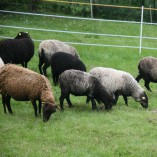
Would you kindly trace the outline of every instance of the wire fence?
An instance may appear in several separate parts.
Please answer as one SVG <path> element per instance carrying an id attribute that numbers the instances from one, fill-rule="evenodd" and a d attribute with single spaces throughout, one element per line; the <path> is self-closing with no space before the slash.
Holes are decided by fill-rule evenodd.
<path id="1" fill-rule="evenodd" d="M 62 33 L 71 34 L 86 35 L 103 36 L 109 37 L 132 38 L 139 39 L 140 41 L 140 35 L 138 36 L 120 35 L 116 34 L 105 34 L 90 32 L 85 32 L 71 31 L 59 30 L 47 29 L 41 28 L 29 27 L 25 27 L 10 25 L 2 25 L 1 23 L 0 28 L 22 29 L 37 31 L 51 32 Z M 140 24 L 141 22 L 130 21 L 112 20 L 99 19 L 89 18 L 82 18 L 78 17 L 64 16 L 55 15 L 45 14 L 41 14 L 25 12 L 18 12 L 14 11 L 0 10 L 1 13 L 5 13 L 16 14 L 23 15 L 38 16 L 49 17 L 58 18 L 62 18 L 78 20 L 88 20 L 92 21 L 109 22 L 114 22 L 134 24 Z M 112 47 L 127 48 L 134 48 L 139 49 L 141 45 L 142 50 L 143 49 L 157 50 L 157 48 L 155 47 L 146 47 L 142 46 L 142 44 L 138 46 L 120 45 L 104 44 L 98 44 L 75 42 L 64 42 L 66 43 L 79 45 L 96 46 Z M 142 39 L 155 40 L 157 40 L 157 38 L 155 37 L 143 36 Z M 142 24 L 153 25 L 157 25 L 157 23 L 147 23 L 142 21 Z M 42 39 L 33 39 L 33 40 L 38 42 L 42 41 Z M 1 36 L 0 37 L 1 38 L 9 38 L 11 37 Z"/>

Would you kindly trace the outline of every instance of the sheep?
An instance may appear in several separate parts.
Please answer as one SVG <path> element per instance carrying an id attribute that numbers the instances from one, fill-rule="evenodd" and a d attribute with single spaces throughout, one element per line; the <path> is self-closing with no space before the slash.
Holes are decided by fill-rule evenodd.
<path id="1" fill-rule="evenodd" d="M 70 108 L 71 106 L 72 108 L 72 104 L 69 97 L 71 93 L 72 94 L 76 96 L 87 96 L 88 99 L 91 100 L 92 104 L 92 108 L 93 110 L 97 109 L 96 103 L 95 100 L 96 100 L 99 102 L 103 102 L 105 105 L 105 109 L 111 109 L 114 102 L 115 101 L 112 94 L 111 94 L 103 87 L 101 83 L 97 78 L 86 72 L 85 72 L 78 70 L 71 69 L 63 72 L 59 77 L 59 82 L 61 91 L 60 102 L 60 107 L 62 111 L 63 109 L 63 102 L 65 98 Z"/>
<path id="2" fill-rule="evenodd" d="M 156 83 L 157 81 L 157 58 L 151 56 L 147 56 L 149 57 L 146 57 L 140 60 L 138 66 L 139 74 L 136 78 L 136 79 L 139 83 L 140 79 L 144 78 L 143 79 L 145 83 L 144 84 L 147 89 L 147 90 L 152 92 L 152 91 L 149 86 L 149 83 L 152 82 Z"/>
<path id="3" fill-rule="evenodd" d="M 4 62 L 3 61 L 0 56 L 0 68 L 4 66 Z"/>
<path id="4" fill-rule="evenodd" d="M 128 105 L 128 102 L 127 97 L 130 96 L 136 101 L 140 103 L 144 109 L 148 107 L 148 98 L 143 88 L 141 87 L 130 73 L 119 70 L 114 69 L 110 68 L 100 67 L 95 67 L 88 72 L 100 80 L 104 87 L 112 93 L 115 94 L 116 100 L 117 103 L 118 99 L 118 98 L 121 94 L 123 97 L 126 105 Z"/>
<path id="5" fill-rule="evenodd" d="M 65 44 L 65 43 L 58 40 L 45 40 L 41 42 L 38 49 L 39 62 L 38 66 L 39 68 L 40 74 L 45 74 L 43 75 L 47 76 L 47 72 L 46 71 L 47 69 L 50 65 L 51 57 L 54 53 L 62 51 L 63 52 L 68 53 L 74 56 L 79 59 L 80 58 L 78 52 L 77 54 L 77 50 L 74 47 L 70 46 L 67 44 Z"/>
<path id="6" fill-rule="evenodd" d="M 51 58 L 51 67 L 52 77 L 54 85 L 56 85 L 58 82 L 59 75 L 66 70 L 70 69 L 74 69 L 77 70 L 86 71 L 86 67 L 83 62 L 79 59 L 78 59 L 75 57 L 73 55 L 62 52 L 58 52 L 54 54 Z"/>
<path id="7" fill-rule="evenodd" d="M 7 106 L 9 113 L 13 113 L 10 104 L 10 99 L 12 98 L 17 101 L 31 101 L 34 108 L 35 117 L 36 115 L 37 117 L 37 106 L 36 101 L 39 101 L 39 114 L 41 114 L 41 102 L 43 105 L 43 120 L 44 122 L 48 121 L 52 113 L 56 112 L 57 105 L 55 105 L 55 100 L 52 91 L 51 86 L 47 78 L 44 76 L 28 69 L 12 64 L 7 64 L 0 68 L 0 93 L 2 96 L 2 102 L 4 109 L 4 113 L 6 113 L 6 106 Z"/>
<path id="8" fill-rule="evenodd" d="M 30 61 L 34 54 L 34 44 L 31 38 L 28 33 L 29 32 L 19 32 L 15 38 L 14 39 L 10 39 L 2 40 L 0 43 L 0 56 L 6 65 L 6 63 L 9 63 L 18 64 L 22 64 L 22 66 L 27 68 L 27 63 Z"/>

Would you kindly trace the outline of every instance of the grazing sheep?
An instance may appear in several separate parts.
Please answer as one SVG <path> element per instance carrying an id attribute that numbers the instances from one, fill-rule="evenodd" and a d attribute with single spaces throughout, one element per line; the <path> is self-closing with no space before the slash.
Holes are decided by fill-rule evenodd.
<path id="1" fill-rule="evenodd" d="M 136 78 L 136 79 L 139 83 L 140 79 L 144 78 L 143 79 L 145 83 L 144 84 L 148 91 L 152 91 L 149 86 L 149 83 L 152 82 L 156 83 L 157 81 L 157 58 L 149 56 L 147 57 L 146 57 L 140 60 L 139 64 L 138 65 L 139 74 Z"/>
<path id="2" fill-rule="evenodd" d="M 6 63 L 9 63 L 18 64 L 22 64 L 22 66 L 27 68 L 27 63 L 30 61 L 34 54 L 34 44 L 32 40 L 27 32 L 19 32 L 15 38 L 16 39 L 10 39 L 2 40 L 0 43 L 0 56 L 6 65 Z"/>
<path id="3" fill-rule="evenodd" d="M 68 53 L 74 56 L 79 59 L 79 55 L 74 47 L 70 46 L 67 44 L 65 44 L 65 43 L 58 40 L 45 40 L 41 42 L 39 46 L 38 52 L 39 58 L 39 65 L 38 65 L 40 73 L 43 74 L 43 72 L 46 77 L 47 75 L 46 69 L 47 71 L 47 69 L 50 65 L 51 57 L 54 53 L 62 51 L 63 52 Z"/>
<path id="4" fill-rule="evenodd" d="M 95 77 L 90 74 L 79 70 L 75 70 L 71 69 L 72 70 L 67 70 L 62 73 L 59 77 L 59 82 L 61 90 L 60 103 L 60 107 L 63 111 L 63 102 L 66 97 L 66 99 L 69 106 L 70 107 L 72 107 L 72 104 L 69 97 L 71 93 L 72 94 L 76 96 L 87 96 L 88 99 L 91 100 L 92 104 L 92 110 L 97 109 L 96 103 L 94 99 L 95 99 L 99 102 L 103 102 L 105 106 L 106 109 L 111 109 L 114 102 L 114 100 L 113 95 L 112 95 L 108 92 L 105 89 L 102 85 L 100 81 Z"/>
<path id="5" fill-rule="evenodd" d="M 110 68 L 98 67 L 91 69 L 89 73 L 98 78 L 102 83 L 104 87 L 112 93 L 115 94 L 116 100 L 118 100 L 119 95 L 122 95 L 125 101 L 125 104 L 128 105 L 127 97 L 130 96 L 136 101 L 140 103 L 144 108 L 147 108 L 148 106 L 148 98 L 144 90 L 137 82 L 132 75 L 126 72 Z"/>
<path id="6" fill-rule="evenodd" d="M 86 71 L 86 68 L 83 62 L 79 59 L 78 59 L 75 57 L 73 55 L 62 52 L 58 52 L 54 54 L 51 58 L 51 68 L 52 76 L 54 84 L 55 85 L 57 84 L 58 80 L 60 74 L 66 70 L 71 69 L 79 70 L 84 71 Z"/>
<path id="7" fill-rule="evenodd" d="M 0 68 L 4 66 L 4 62 L 3 61 L 0 56 Z"/>
<path id="8" fill-rule="evenodd" d="M 31 101 L 33 105 L 35 113 L 35 116 L 37 116 L 37 106 L 36 101 L 39 101 L 39 115 L 41 112 L 41 102 L 43 105 L 43 121 L 48 121 L 51 115 L 51 114 L 55 112 L 57 107 L 55 104 L 55 102 L 50 83 L 46 77 L 30 70 L 13 64 L 7 64 L 0 68 L 0 93 L 2 96 L 2 101 L 4 109 L 4 113 L 6 113 L 6 105 L 10 114 L 12 111 L 10 104 L 10 99 L 12 98 L 17 101 Z"/>

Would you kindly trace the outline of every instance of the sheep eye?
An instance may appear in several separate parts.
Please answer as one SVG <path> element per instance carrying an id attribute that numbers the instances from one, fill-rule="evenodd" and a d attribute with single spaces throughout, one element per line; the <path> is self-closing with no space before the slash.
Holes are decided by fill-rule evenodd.
<path id="1" fill-rule="evenodd" d="M 19 36 L 21 36 L 21 33 L 19 33 Z"/>

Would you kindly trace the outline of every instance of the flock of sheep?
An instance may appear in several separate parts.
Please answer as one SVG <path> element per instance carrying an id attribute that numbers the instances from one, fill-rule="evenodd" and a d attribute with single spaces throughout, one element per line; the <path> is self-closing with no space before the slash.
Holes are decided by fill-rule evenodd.
<path id="1" fill-rule="evenodd" d="M 6 112 L 6 106 L 10 114 L 12 112 L 10 100 L 12 98 L 17 101 L 31 101 L 34 109 L 35 115 L 41 114 L 41 108 L 43 108 L 43 121 L 48 121 L 52 113 L 56 112 L 56 108 L 63 110 L 63 103 L 65 98 L 70 108 L 72 105 L 70 98 L 70 94 L 77 96 L 86 96 L 87 98 L 86 102 L 91 101 L 93 110 L 97 109 L 96 100 L 98 103 L 102 102 L 106 110 L 112 109 L 110 108 L 117 103 L 119 95 L 123 96 L 126 105 L 128 105 L 127 97 L 130 96 L 136 101 L 140 103 L 144 108 L 148 108 L 148 98 L 143 88 L 138 83 L 141 78 L 143 78 L 145 82 L 145 86 L 150 92 L 149 82 L 157 82 L 157 73 L 156 69 L 157 63 L 157 59 L 153 57 L 147 57 L 141 60 L 138 66 L 139 74 L 135 80 L 132 75 L 127 72 L 122 71 L 110 68 L 100 67 L 96 67 L 87 72 L 85 64 L 82 62 L 78 53 L 75 48 L 57 40 L 46 40 L 41 42 L 38 49 L 39 61 L 39 68 L 40 74 L 31 70 L 27 69 L 27 65 L 33 56 L 34 54 L 34 44 L 28 32 L 19 32 L 14 39 L 8 39 L 0 41 L 0 92 L 2 96 L 2 102 L 5 114 Z M 51 66 L 52 77 L 54 85 L 59 84 L 61 90 L 60 103 L 60 107 L 56 105 L 51 84 L 47 78 L 47 74 L 46 69 Z M 16 65 L 20 63 L 23 67 Z M 38 108 L 37 105 L 37 100 L 38 102 Z"/>

